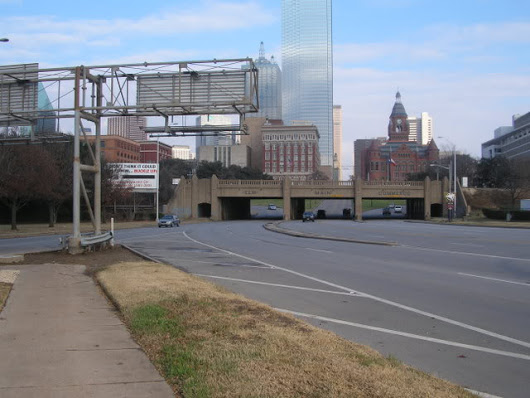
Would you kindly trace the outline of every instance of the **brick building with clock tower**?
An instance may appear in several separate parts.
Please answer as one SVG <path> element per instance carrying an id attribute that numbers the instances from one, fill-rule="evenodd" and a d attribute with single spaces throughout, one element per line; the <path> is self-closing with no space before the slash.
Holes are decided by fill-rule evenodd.
<path id="1" fill-rule="evenodd" d="M 374 139 L 369 146 L 365 145 L 365 149 L 361 151 L 361 162 L 360 179 L 371 181 L 378 180 L 403 181 L 407 180 L 408 174 L 425 172 L 431 163 L 436 162 L 439 157 L 439 151 L 433 139 L 426 145 L 422 145 L 414 141 L 409 140 L 410 129 L 407 119 L 408 116 L 401 99 L 401 95 L 398 91 L 396 95 L 396 100 L 389 118 L 388 131 L 388 138 L 385 142 L 378 139 Z"/>

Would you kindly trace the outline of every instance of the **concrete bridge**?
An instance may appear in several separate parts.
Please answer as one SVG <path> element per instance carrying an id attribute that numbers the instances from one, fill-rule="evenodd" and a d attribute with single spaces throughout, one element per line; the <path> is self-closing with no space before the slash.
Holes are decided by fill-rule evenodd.
<path id="1" fill-rule="evenodd" d="M 182 217 L 190 217 L 195 218 L 208 217 L 215 221 L 251 218 L 251 199 L 283 199 L 284 220 L 300 219 L 304 211 L 305 199 L 353 199 L 355 220 L 362 220 L 362 199 L 402 199 L 406 200 L 408 218 L 429 220 L 432 216 L 442 216 L 446 212 L 444 204 L 444 192 L 448 192 L 449 186 L 447 178 L 441 181 L 431 181 L 428 177 L 423 181 L 408 181 L 404 182 L 380 181 L 369 182 L 360 180 L 348 181 L 293 181 L 288 178 L 282 181 L 274 180 L 219 180 L 215 175 L 210 179 L 199 179 L 195 176 L 188 180 L 181 178 L 173 199 L 168 206 L 170 211 Z"/>

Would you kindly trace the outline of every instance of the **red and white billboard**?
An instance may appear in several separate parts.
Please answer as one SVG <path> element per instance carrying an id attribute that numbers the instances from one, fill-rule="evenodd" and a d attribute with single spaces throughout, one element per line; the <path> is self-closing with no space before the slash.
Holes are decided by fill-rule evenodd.
<path id="1" fill-rule="evenodd" d="M 129 188 L 136 192 L 156 192 L 158 188 L 158 164 L 154 163 L 113 163 L 112 165 L 116 171 L 116 176 L 119 184 Z"/>

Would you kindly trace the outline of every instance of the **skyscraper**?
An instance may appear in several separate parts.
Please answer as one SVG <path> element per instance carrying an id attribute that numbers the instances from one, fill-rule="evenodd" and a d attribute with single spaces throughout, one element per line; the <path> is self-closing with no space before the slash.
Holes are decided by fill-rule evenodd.
<path id="1" fill-rule="evenodd" d="M 146 140 L 146 134 L 144 130 L 146 126 L 146 116 L 121 116 L 117 117 L 112 117 L 108 119 L 107 135 L 116 135 L 138 141 Z"/>
<path id="2" fill-rule="evenodd" d="M 258 75 L 259 97 L 259 111 L 256 113 L 250 113 L 245 117 L 262 117 L 270 119 L 282 119 L 282 103 L 281 80 L 281 71 L 273 56 L 272 55 L 269 61 L 265 56 L 264 44 L 261 42 L 260 47 L 259 58 L 255 61 L 255 65 L 259 72 Z"/>
<path id="3" fill-rule="evenodd" d="M 342 155 L 341 157 L 342 149 L 342 109 L 341 105 L 333 105 L 333 130 L 334 158 L 334 170 L 334 180 L 342 180 Z"/>
<path id="4" fill-rule="evenodd" d="M 407 122 L 409 123 L 409 127 L 410 131 L 409 138 L 410 141 L 415 141 L 422 145 L 426 145 L 432 140 L 433 136 L 433 120 L 431 116 L 426 112 L 422 112 L 420 117 L 408 117 Z"/>
<path id="5" fill-rule="evenodd" d="M 333 99 L 332 42 L 331 22 L 332 18 L 331 0 L 282 0 L 282 103 L 284 124 L 288 125 L 295 121 L 309 121 L 316 125 L 320 134 L 319 147 L 321 158 L 321 165 L 333 167 Z"/>

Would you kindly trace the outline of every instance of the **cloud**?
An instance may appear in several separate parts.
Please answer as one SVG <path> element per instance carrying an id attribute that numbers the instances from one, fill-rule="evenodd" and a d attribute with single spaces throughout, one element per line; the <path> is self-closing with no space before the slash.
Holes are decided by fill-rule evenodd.
<path id="1" fill-rule="evenodd" d="M 173 10 L 159 12 L 137 19 L 78 19 L 62 20 L 53 15 L 42 15 L 25 17 L 6 17 L 0 19 L 3 29 L 18 34 L 41 36 L 47 34 L 68 34 L 79 39 L 86 40 L 94 36 L 103 37 L 108 35 L 127 36 L 142 36 L 147 35 L 152 37 L 203 32 L 213 32 L 235 30 L 259 26 L 264 26 L 274 22 L 276 18 L 273 14 L 256 2 L 235 3 L 211 1 L 203 1 L 193 8 Z"/>

